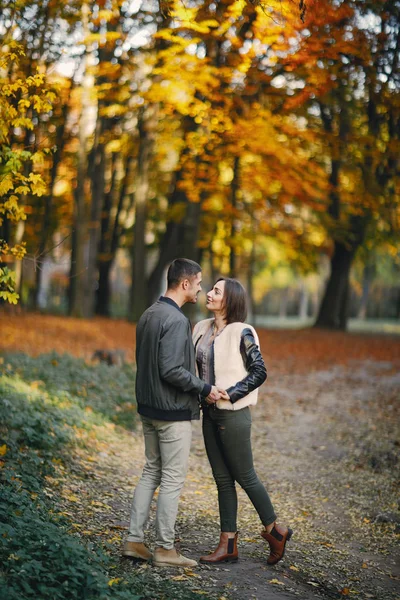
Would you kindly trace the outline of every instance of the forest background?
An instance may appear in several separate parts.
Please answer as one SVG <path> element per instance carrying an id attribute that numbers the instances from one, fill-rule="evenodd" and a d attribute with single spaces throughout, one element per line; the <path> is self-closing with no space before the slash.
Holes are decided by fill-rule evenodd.
<path id="1" fill-rule="evenodd" d="M 274 600 L 355 598 L 377 600 L 398 600 L 400 512 L 398 498 L 400 336 L 336 331 L 346 329 L 350 317 L 390 319 L 390 333 L 400 330 L 399 76 L 400 0 L 213 0 L 68 0 L 0 0 L 0 507 L 0 597 L 9 600 L 155 600 Z M 143 468 L 144 448 L 134 395 L 135 323 L 141 311 L 163 291 L 166 266 L 178 255 L 202 262 L 205 290 L 219 274 L 238 276 L 247 287 L 269 377 L 253 413 L 253 448 L 258 474 L 269 485 L 280 520 L 296 530 L 283 562 L 269 569 L 251 503 L 239 489 L 240 562 L 215 571 L 206 566 L 178 573 L 131 563 L 121 558 L 133 490 Z M 195 558 L 206 553 L 218 538 L 218 501 L 198 423 L 194 423 L 191 463 L 176 526 L 183 553 Z M 296 316 L 325 328 L 274 331 L 263 328 L 269 315 Z M 155 530 L 150 521 L 148 543 L 153 547 Z M 37 309 L 61 315 L 38 314 Z"/>
<path id="2" fill-rule="evenodd" d="M 219 273 L 240 278 L 250 292 L 252 313 L 313 316 L 318 326 L 345 330 L 349 316 L 400 318 L 399 173 L 400 166 L 399 53 L 400 1 L 321 0 L 313 2 L 224 0 L 155 2 L 144 0 L 55 1 L 1 0 L 0 180 L 1 300 L 68 313 L 74 316 L 127 316 L 134 321 L 162 290 L 166 266 L 176 256 L 186 256 L 202 263 L 207 286 Z"/>

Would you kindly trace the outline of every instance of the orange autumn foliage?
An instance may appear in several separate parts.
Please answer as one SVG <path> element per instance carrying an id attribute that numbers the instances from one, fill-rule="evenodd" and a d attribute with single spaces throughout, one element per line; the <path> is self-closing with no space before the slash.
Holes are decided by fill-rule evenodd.
<path id="1" fill-rule="evenodd" d="M 330 332 L 312 329 L 294 330 L 270 330 L 257 328 L 263 353 L 271 379 L 278 373 L 292 373 L 327 369 L 335 365 L 352 368 L 357 360 L 389 361 L 394 369 L 400 368 L 400 338 L 393 336 L 365 334 L 352 334 L 340 332 Z M 135 325 L 123 320 L 114 320 L 99 318 L 88 320 L 36 314 L 11 315 L 0 313 L 0 351 L 22 351 L 32 356 L 53 351 L 60 353 L 64 352 L 90 360 L 94 351 L 98 349 L 118 349 L 125 350 L 128 361 L 134 361 L 135 341 Z"/>

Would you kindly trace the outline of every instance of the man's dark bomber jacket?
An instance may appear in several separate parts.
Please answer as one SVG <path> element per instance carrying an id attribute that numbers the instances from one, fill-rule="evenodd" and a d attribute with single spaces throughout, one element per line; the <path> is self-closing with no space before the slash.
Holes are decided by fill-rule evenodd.
<path id="1" fill-rule="evenodd" d="M 137 325 L 136 334 L 136 362 L 137 366 L 136 387 L 136 396 L 139 414 L 149 418 L 170 421 L 192 420 L 199 419 L 199 410 L 198 395 L 207 396 L 211 390 L 211 386 L 206 384 L 195 375 L 195 355 L 190 324 L 176 303 L 171 299 L 162 297 L 144 312 Z"/>

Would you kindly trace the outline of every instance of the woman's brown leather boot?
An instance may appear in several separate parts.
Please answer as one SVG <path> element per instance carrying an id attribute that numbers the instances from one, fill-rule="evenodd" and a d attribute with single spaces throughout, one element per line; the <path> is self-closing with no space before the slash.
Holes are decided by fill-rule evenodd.
<path id="1" fill-rule="evenodd" d="M 261 536 L 269 543 L 270 549 L 270 554 L 267 560 L 267 564 L 271 565 L 275 564 L 283 558 L 285 552 L 285 548 L 286 544 L 290 539 L 293 533 L 293 531 L 289 528 L 283 527 L 275 524 L 273 528 L 269 534 L 266 530 L 261 531 Z"/>
<path id="2" fill-rule="evenodd" d="M 201 557 L 199 562 L 205 564 L 215 564 L 223 562 L 236 562 L 238 559 L 237 540 L 238 534 L 236 533 L 234 538 L 228 538 L 228 533 L 222 531 L 220 535 L 220 540 L 219 544 L 217 548 L 213 553 L 206 556 Z"/>

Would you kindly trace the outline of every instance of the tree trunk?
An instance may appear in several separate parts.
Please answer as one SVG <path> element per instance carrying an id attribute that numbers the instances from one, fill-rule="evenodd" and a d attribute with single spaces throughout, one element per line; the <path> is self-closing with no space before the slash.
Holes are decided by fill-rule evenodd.
<path id="1" fill-rule="evenodd" d="M 400 288 L 398 288 L 397 295 L 396 306 L 396 310 L 395 317 L 396 319 L 400 319 Z"/>
<path id="2" fill-rule="evenodd" d="M 257 325 L 256 324 L 256 306 L 254 298 L 254 289 L 253 282 L 254 278 L 255 258 L 255 244 L 253 240 L 249 261 L 247 273 L 247 290 L 250 316 L 253 326 Z"/>
<path id="3" fill-rule="evenodd" d="M 211 280 L 211 284 L 214 285 L 215 282 L 217 277 L 217 271 L 215 267 L 214 260 L 214 253 L 212 249 L 212 247 L 210 247 L 209 252 L 209 264 Z"/>
<path id="4" fill-rule="evenodd" d="M 285 287 L 282 291 L 280 304 L 279 311 L 279 318 L 282 319 L 286 318 L 287 314 L 287 308 L 289 297 L 289 289 Z"/>
<path id="5" fill-rule="evenodd" d="M 44 218 L 38 250 L 38 256 L 42 257 L 45 253 L 50 235 L 50 227 L 52 206 L 56 179 L 58 167 L 60 163 L 65 143 L 65 128 L 68 110 L 68 102 L 63 106 L 61 118 L 61 124 L 58 126 L 55 143 L 57 148 L 53 158 L 50 176 L 49 193 L 45 198 L 44 203 Z M 35 275 L 35 287 L 33 295 L 33 308 L 35 311 L 38 307 L 42 278 L 42 270 L 37 267 Z"/>
<path id="6" fill-rule="evenodd" d="M 97 291 L 96 302 L 96 314 L 109 317 L 110 315 L 110 303 L 111 295 L 110 274 L 113 262 L 111 259 L 107 261 L 101 261 L 98 266 L 99 272 L 99 282 Z"/>
<path id="7" fill-rule="evenodd" d="M 182 230 L 178 248 L 179 255 L 197 262 L 200 262 L 200 251 L 198 246 L 199 232 L 200 230 L 201 202 L 189 202 L 187 206 L 186 213 L 181 228 Z"/>
<path id="8" fill-rule="evenodd" d="M 307 319 L 308 315 L 309 293 L 307 288 L 303 283 L 301 290 L 300 300 L 299 307 L 299 318 L 303 320 Z"/>
<path id="9" fill-rule="evenodd" d="M 177 171 L 171 183 L 171 190 L 168 201 L 169 208 L 179 204 L 186 206 L 185 217 L 180 221 L 169 221 L 164 234 L 159 245 L 159 254 L 157 263 L 149 277 L 147 284 L 147 305 L 152 304 L 155 300 L 160 289 L 163 274 L 168 264 L 176 258 L 181 257 L 189 258 L 198 262 L 199 251 L 198 253 L 199 219 L 201 208 L 200 203 L 193 203 L 193 207 L 186 194 L 179 186 L 179 184 L 185 174 L 183 168 Z M 182 120 L 182 127 L 185 136 L 197 130 L 198 125 L 195 122 L 193 117 L 187 116 Z M 180 163 L 184 162 L 185 156 L 189 151 L 187 146 L 180 157 Z"/>
<path id="10" fill-rule="evenodd" d="M 139 147 L 137 180 L 135 194 L 135 212 L 134 239 L 132 255 L 132 282 L 130 302 L 130 320 L 136 322 L 147 307 L 146 280 L 146 254 L 145 235 L 149 186 L 150 168 L 149 170 L 152 149 L 154 140 L 153 123 L 155 116 L 155 108 L 151 107 L 147 115 L 142 114 L 139 118 L 138 126 L 139 132 Z"/>
<path id="11" fill-rule="evenodd" d="M 320 307 L 315 326 L 323 328 L 332 329 L 345 330 L 347 322 L 348 296 L 350 268 L 354 257 L 355 251 L 344 244 L 336 241 L 334 248 L 334 252 L 331 261 L 331 271 Z"/>
<path id="12" fill-rule="evenodd" d="M 190 259 L 200 264 L 201 260 L 201 252 L 198 246 L 199 233 L 200 227 L 201 202 L 188 202 L 186 213 L 182 226 L 182 237 L 178 247 L 179 256 Z M 195 320 L 198 309 L 197 304 L 188 303 L 184 308 L 184 314 L 191 320 Z"/>
<path id="13" fill-rule="evenodd" d="M 120 222 L 120 217 L 125 201 L 127 195 L 128 183 L 130 181 L 134 162 L 132 154 L 127 157 L 125 168 L 122 164 L 123 161 L 118 157 L 114 157 L 112 164 L 112 171 L 111 186 L 109 190 L 105 195 L 101 221 L 101 236 L 99 244 L 98 265 L 98 285 L 96 295 L 96 314 L 106 316 L 110 316 L 111 285 L 108 280 L 115 258 L 119 243 L 120 238 L 123 232 L 123 227 Z M 120 189 L 118 189 L 117 180 L 121 170 L 124 172 Z M 103 263 L 109 263 L 108 267 L 102 267 Z M 115 216 L 113 213 L 113 206 L 116 206 Z M 103 280 L 107 277 L 107 281 Z"/>
<path id="14" fill-rule="evenodd" d="M 21 299 L 22 293 L 22 274 L 23 260 L 15 260 L 14 264 L 12 267 L 15 273 L 15 291 L 19 294 Z M 13 244 L 18 245 L 22 243 L 25 230 L 25 220 L 19 220 L 16 225 Z M 27 129 L 24 138 L 24 147 L 31 147 L 34 153 L 37 149 L 37 134 Z M 30 160 L 24 164 L 23 171 L 24 176 L 27 177 L 32 169 L 32 163 Z M 21 208 L 26 205 L 28 195 L 24 194 L 19 198 L 19 205 Z M 30 61 L 29 72 L 31 72 L 31 63 Z M 33 117 L 32 111 L 30 117 Z"/>
<path id="15" fill-rule="evenodd" d="M 21 298 L 22 288 L 21 290 L 22 284 L 22 272 L 23 260 L 17 260 L 14 267 L 15 273 L 15 290 L 19 293 Z M 26 221 L 21 220 L 16 224 L 15 240 L 15 244 L 22 244 L 23 238 L 25 231 L 25 225 Z"/>
<path id="16" fill-rule="evenodd" d="M 349 234 L 347 243 L 343 241 L 335 240 L 334 245 L 334 250 L 331 262 L 331 271 L 319 311 L 315 326 L 330 329 L 346 330 L 347 326 L 350 285 L 349 280 L 351 266 L 357 250 L 363 242 L 368 220 L 368 215 L 353 215 L 349 220 L 349 224 L 348 228 Z"/>
<path id="17" fill-rule="evenodd" d="M 88 49 L 86 49 L 84 61 L 84 77 L 82 86 L 81 111 L 79 126 L 79 140 L 77 174 L 77 184 L 75 192 L 73 223 L 70 278 L 69 301 L 69 315 L 77 317 L 84 317 L 85 272 L 85 260 L 84 249 L 86 234 L 87 219 L 85 205 L 85 193 L 87 170 L 87 149 L 88 127 L 90 120 L 90 113 L 92 108 L 91 97 L 92 79 L 89 73 L 88 56 Z M 85 38 L 89 33 L 88 21 L 89 11 L 88 3 L 84 2 L 82 6 L 82 25 Z"/>
<path id="18" fill-rule="evenodd" d="M 374 264 L 369 261 L 364 267 L 363 275 L 362 294 L 359 308 L 357 316 L 360 319 L 365 319 L 367 314 L 367 307 L 371 283 L 376 273 L 376 268 Z"/>
<path id="19" fill-rule="evenodd" d="M 239 168 L 240 160 L 238 156 L 234 157 L 233 173 L 233 177 L 231 185 L 231 205 L 232 209 L 231 232 L 230 255 L 230 277 L 235 278 L 237 277 L 237 262 L 236 247 L 237 225 L 237 199 L 239 187 Z"/>
<path id="20" fill-rule="evenodd" d="M 174 259 L 179 257 L 178 252 L 178 243 L 180 232 L 180 224 L 175 222 L 168 222 L 166 229 L 159 246 L 159 256 L 157 262 L 150 275 L 147 284 L 147 305 L 151 305 L 157 298 L 161 285 L 163 274 L 168 264 Z"/>
<path id="21" fill-rule="evenodd" d="M 92 179 L 92 195 L 90 213 L 90 221 L 88 225 L 89 238 L 88 241 L 88 253 L 86 277 L 85 302 L 84 312 L 86 317 L 92 317 L 95 311 L 96 291 L 98 284 L 98 255 L 101 232 L 101 215 L 104 197 L 105 177 L 106 162 L 105 157 L 105 149 L 102 142 L 98 141 L 93 167 Z M 99 131 L 96 137 L 102 135 L 103 128 L 102 119 L 98 125 Z"/>
<path id="22" fill-rule="evenodd" d="M 147 305 L 152 304 L 156 299 L 160 290 L 161 282 L 164 272 L 168 264 L 178 257 L 192 258 L 181 253 L 183 239 L 188 236 L 188 232 L 184 233 L 184 226 L 181 222 L 169 221 L 159 244 L 159 254 L 157 262 L 150 275 L 147 284 Z M 176 173 L 172 191 L 169 200 L 169 206 L 171 207 L 180 203 L 189 206 L 189 201 L 185 192 L 178 187 L 184 172 L 180 170 Z M 184 245 L 188 245 L 187 241 Z"/>

